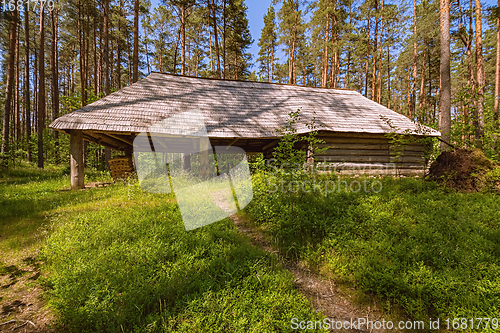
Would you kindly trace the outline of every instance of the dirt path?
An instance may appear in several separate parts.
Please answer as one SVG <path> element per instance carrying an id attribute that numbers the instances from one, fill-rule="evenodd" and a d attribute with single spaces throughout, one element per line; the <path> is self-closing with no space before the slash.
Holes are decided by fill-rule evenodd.
<path id="1" fill-rule="evenodd" d="M 7 259 L 0 271 L 0 332 L 35 332 L 52 333 L 53 331 L 50 327 L 51 322 L 54 318 L 52 313 L 45 307 L 46 303 L 41 296 L 41 290 L 36 281 L 41 276 L 41 271 L 40 262 L 36 260 L 37 252 L 29 253 L 25 250 L 22 257 L 11 257 Z"/>
<path id="2" fill-rule="evenodd" d="M 359 318 L 366 318 L 371 321 L 381 321 L 384 319 L 381 311 L 374 306 L 365 308 L 355 304 L 349 299 L 350 297 L 343 294 L 331 279 L 325 279 L 294 262 L 289 261 L 285 261 L 281 258 L 283 266 L 295 276 L 294 283 L 295 287 L 305 295 L 315 310 L 320 312 L 331 320 L 336 322 L 340 321 L 355 322 Z M 278 253 L 259 231 L 245 223 L 244 219 L 236 213 L 230 217 L 233 221 L 240 232 L 246 235 L 250 238 L 252 245 L 260 247 L 269 253 Z M 397 332 L 397 330 L 371 329 L 362 328 L 357 325 L 357 329 L 336 329 L 331 331 L 342 332 Z"/>

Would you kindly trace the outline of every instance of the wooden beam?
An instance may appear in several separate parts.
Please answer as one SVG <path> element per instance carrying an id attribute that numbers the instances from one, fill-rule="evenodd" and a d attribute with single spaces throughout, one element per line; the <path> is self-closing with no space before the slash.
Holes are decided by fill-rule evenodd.
<path id="1" fill-rule="evenodd" d="M 236 138 L 230 142 L 227 146 L 226 149 L 230 149 L 228 148 L 230 147 L 234 144 L 240 139 L 238 138 Z"/>
<path id="2" fill-rule="evenodd" d="M 116 150 L 120 150 L 123 151 L 129 144 L 126 143 L 122 141 L 109 136 L 106 132 L 106 134 L 101 132 L 92 131 L 88 131 L 88 135 L 94 137 L 99 140 L 100 140 L 102 145 L 106 145 L 111 147 L 113 146 L 119 148 Z"/>
<path id="3" fill-rule="evenodd" d="M 100 145 L 108 147 L 119 151 L 123 149 L 122 147 L 119 147 L 111 144 L 107 142 L 104 142 L 101 138 L 97 138 L 86 134 L 84 132 L 83 136 L 84 140 L 88 140 L 87 141 L 96 143 Z"/>
<path id="4" fill-rule="evenodd" d="M 278 144 L 279 142 L 279 140 L 274 140 L 276 141 L 273 141 L 263 147 L 262 150 L 263 151 L 267 150 L 269 148 L 273 147 L 273 146 Z"/>
<path id="5" fill-rule="evenodd" d="M 123 142 L 127 144 L 128 145 L 133 146 L 133 139 L 130 139 L 120 135 L 118 135 L 114 133 L 106 132 L 108 133 L 101 133 L 108 135 L 108 136 Z"/>
<path id="6" fill-rule="evenodd" d="M 81 130 L 72 130 L 70 136 L 70 166 L 71 184 L 71 188 L 74 190 L 84 188 L 84 162 L 83 135 Z"/>

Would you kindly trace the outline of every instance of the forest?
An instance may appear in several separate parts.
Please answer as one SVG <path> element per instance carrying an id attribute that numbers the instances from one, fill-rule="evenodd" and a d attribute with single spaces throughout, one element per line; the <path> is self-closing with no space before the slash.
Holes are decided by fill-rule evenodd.
<path id="1" fill-rule="evenodd" d="M 260 36 L 251 36 L 247 11 L 250 4 L 242 0 L 164 0 L 154 7 L 150 1 L 135 0 L 21 1 L 4 0 L 1 7 L 1 60 L 0 103 L 2 122 L 2 163 L 8 165 L 22 160 L 36 161 L 40 168 L 46 163 L 67 162 L 68 138 L 47 128 L 57 116 L 73 111 L 138 80 L 154 71 L 193 76 L 240 80 L 249 80 L 331 88 L 354 89 L 369 98 L 414 120 L 441 130 L 445 141 L 457 147 L 480 147 L 491 158 L 498 159 L 498 120 L 500 21 L 496 6 L 482 4 L 479 0 L 440 1 L 334 0 L 309 1 L 299 0 L 275 0 L 269 4 Z M 85 143 L 86 165 L 103 169 L 111 152 L 95 143 Z M 248 51 L 253 42 L 259 45 L 258 55 Z"/>
<path id="2" fill-rule="evenodd" d="M 254 20 L 249 7 L 263 5 L 258 1 L 231 0 L 0 0 L 0 115 L 2 123 L 0 175 L 0 330 L 35 332 L 293 332 L 299 329 L 327 332 L 360 318 L 370 320 L 372 324 L 346 331 L 374 331 L 382 320 L 397 331 L 422 330 L 496 332 L 500 326 L 500 118 L 500 3 L 472 0 L 268 0 L 262 9 L 260 34 L 251 33 Z M 305 91 L 302 101 L 315 100 L 311 90 L 350 89 L 360 93 L 343 92 L 413 124 L 401 115 L 442 132 L 440 141 L 424 137 L 417 158 L 432 162 L 428 174 L 410 178 L 398 172 L 391 176 L 326 172 L 301 167 L 312 149 L 325 145 L 312 121 L 307 135 L 299 135 L 294 127 L 301 112 L 293 109 L 272 151 L 276 166 L 256 154 L 247 154 L 253 195 L 247 206 L 226 218 L 193 230 L 187 230 L 177 194 L 148 190 L 133 173 L 121 180 L 111 175 L 107 161 L 120 153 L 92 142 L 70 144 L 70 136 L 48 128 L 52 121 L 158 72 L 176 74 L 175 79 L 188 80 L 185 76 L 315 87 L 325 89 L 279 88 Z M 410 142 L 404 134 L 392 132 L 382 139 L 367 138 L 393 162 Z M 232 184 L 231 191 L 218 191 L 213 201 L 224 211 L 237 196 Z M 150 172 L 149 185 L 163 187 L 171 176 L 169 163 L 161 162 L 166 174 Z M 190 205 L 206 215 L 202 189 L 189 197 Z M 84 163 L 75 163 L 75 145 L 84 157 L 86 174 L 73 171 Z M 277 190 L 272 181 L 303 186 Z M 73 187 L 74 173 L 85 183 L 83 190 Z M 358 156 L 365 149 L 352 146 Z M 353 137 L 340 137 L 348 145 Z"/>

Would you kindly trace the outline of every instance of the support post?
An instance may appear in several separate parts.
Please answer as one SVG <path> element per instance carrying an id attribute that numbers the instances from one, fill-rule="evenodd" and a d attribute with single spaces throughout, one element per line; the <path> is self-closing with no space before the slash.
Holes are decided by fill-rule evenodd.
<path id="1" fill-rule="evenodd" d="M 200 143 L 201 147 L 200 148 L 201 152 L 200 157 L 200 166 L 201 176 L 203 180 L 207 180 L 209 177 L 209 148 L 210 144 L 209 139 L 208 137 L 202 137 Z"/>
<path id="2" fill-rule="evenodd" d="M 84 188 L 84 149 L 83 134 L 81 130 L 72 130 L 70 136 L 70 161 L 71 189 L 74 190 Z"/>
<path id="3" fill-rule="evenodd" d="M 191 170 L 191 155 L 188 153 L 183 153 L 182 156 L 182 162 L 183 170 L 190 172 Z"/>

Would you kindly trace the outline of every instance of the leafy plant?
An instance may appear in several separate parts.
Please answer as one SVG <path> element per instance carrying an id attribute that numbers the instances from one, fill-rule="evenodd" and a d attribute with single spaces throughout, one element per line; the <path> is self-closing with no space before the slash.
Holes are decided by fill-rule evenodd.
<path id="1" fill-rule="evenodd" d="M 412 144 L 422 144 L 424 148 L 423 156 L 424 162 L 424 168 L 428 167 L 431 157 L 436 156 L 435 152 L 437 147 L 434 143 L 435 139 L 429 136 L 430 131 L 431 130 L 417 122 L 413 122 L 416 128 L 417 129 L 413 131 L 409 129 L 402 131 L 395 125 L 393 124 L 392 120 L 380 114 L 380 118 L 387 123 L 391 130 L 391 131 L 385 134 L 389 141 L 390 146 L 391 162 L 395 164 L 400 177 L 400 168 L 402 159 L 405 155 L 406 147 Z"/>
<path id="2" fill-rule="evenodd" d="M 315 155 L 323 153 L 329 148 L 319 148 L 319 144 L 323 144 L 326 142 L 318 138 L 318 127 L 316 123 L 315 111 L 311 122 L 306 124 L 309 131 L 306 135 L 299 135 L 295 125 L 301 121 L 300 113 L 300 108 L 295 111 L 292 111 L 288 114 L 287 123 L 284 127 L 278 130 L 280 138 L 279 142 L 273 153 L 275 160 L 275 165 L 279 166 L 285 173 L 294 172 L 300 172 L 304 171 L 304 165 L 307 160 L 313 160 Z"/>

